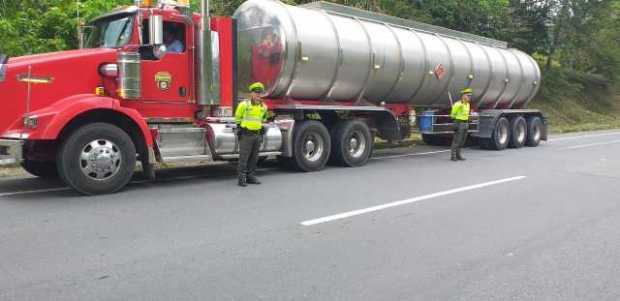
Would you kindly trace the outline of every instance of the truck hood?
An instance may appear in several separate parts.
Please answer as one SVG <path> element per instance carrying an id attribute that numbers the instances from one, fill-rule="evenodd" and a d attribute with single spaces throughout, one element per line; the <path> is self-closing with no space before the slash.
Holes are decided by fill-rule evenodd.
<path id="1" fill-rule="evenodd" d="M 15 130 L 21 128 L 23 116 L 28 113 L 34 112 L 62 99 L 79 94 L 94 93 L 95 88 L 100 84 L 102 79 L 98 72 L 99 66 L 105 63 L 115 63 L 117 50 L 113 49 L 87 49 L 83 50 L 74 50 L 10 58 L 4 68 L 4 81 L 0 76 L 0 100 L 3 104 L 0 114 L 0 136 L 8 130 Z"/>

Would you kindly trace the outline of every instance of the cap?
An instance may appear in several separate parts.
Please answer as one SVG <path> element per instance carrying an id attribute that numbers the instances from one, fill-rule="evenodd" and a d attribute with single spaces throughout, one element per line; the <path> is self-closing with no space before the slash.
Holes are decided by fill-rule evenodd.
<path id="1" fill-rule="evenodd" d="M 473 94 L 473 89 L 469 88 L 466 88 L 460 91 L 462 92 L 459 94 L 463 95 L 468 94 Z"/>
<path id="2" fill-rule="evenodd" d="M 259 82 L 255 82 L 249 86 L 249 91 L 252 92 L 262 93 L 265 91 L 265 87 L 263 83 Z"/>

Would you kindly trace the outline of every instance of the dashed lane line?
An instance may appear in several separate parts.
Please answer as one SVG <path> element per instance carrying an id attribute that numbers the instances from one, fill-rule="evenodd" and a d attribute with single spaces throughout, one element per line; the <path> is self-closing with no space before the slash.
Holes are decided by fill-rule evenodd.
<path id="1" fill-rule="evenodd" d="M 549 142 L 555 142 L 572 140 L 576 140 L 588 138 L 592 138 L 609 136 L 620 135 L 620 132 L 612 132 L 610 133 L 605 133 L 597 134 L 585 135 L 573 136 L 563 137 L 553 138 L 549 139 Z"/>
<path id="2" fill-rule="evenodd" d="M 405 200 L 385 204 L 361 209 L 345 212 L 323 217 L 304 221 L 299 224 L 308 227 L 349 218 L 396 207 L 416 203 L 422 201 L 445 196 L 492 186 L 525 179 L 527 176 L 517 176 L 515 177 L 507 178 L 488 182 L 474 185 L 457 188 L 431 194 L 421 196 Z"/>
<path id="3" fill-rule="evenodd" d="M 418 153 L 406 154 L 397 155 L 385 156 L 379 156 L 371 158 L 371 160 L 376 160 L 393 159 L 410 157 L 419 156 L 429 155 L 443 153 L 450 152 L 450 150 L 441 150 L 439 151 L 434 151 Z"/>
<path id="4" fill-rule="evenodd" d="M 620 143 L 620 140 L 613 140 L 615 141 L 610 141 L 604 142 L 594 143 L 579 145 L 577 145 L 565 148 L 568 150 L 571 150 L 587 148 L 591 147 L 602 146 Z"/>

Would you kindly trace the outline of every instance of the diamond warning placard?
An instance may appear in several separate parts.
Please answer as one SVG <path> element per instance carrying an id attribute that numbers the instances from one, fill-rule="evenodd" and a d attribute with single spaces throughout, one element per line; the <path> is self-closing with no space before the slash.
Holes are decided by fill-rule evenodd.
<path id="1" fill-rule="evenodd" d="M 440 80 L 445 76 L 446 72 L 445 67 L 441 64 L 439 64 L 435 67 L 434 72 L 434 73 L 437 79 Z"/>

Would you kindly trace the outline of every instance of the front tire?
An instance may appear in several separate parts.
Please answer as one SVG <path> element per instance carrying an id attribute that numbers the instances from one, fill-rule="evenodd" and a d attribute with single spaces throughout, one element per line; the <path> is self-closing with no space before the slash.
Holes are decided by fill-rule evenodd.
<path id="1" fill-rule="evenodd" d="M 332 133 L 332 148 L 331 157 L 334 164 L 346 167 L 357 167 L 365 165 L 368 161 L 372 153 L 373 144 L 373 137 L 368 125 L 364 122 L 357 120 L 350 120 L 348 121 L 343 121 L 335 126 Z"/>
<path id="2" fill-rule="evenodd" d="M 291 161 L 295 169 L 305 172 L 312 172 L 322 170 L 325 166 L 330 157 L 331 145 L 330 135 L 326 127 L 321 122 L 315 121 L 302 121 L 296 127 L 293 142 L 293 157 Z"/>
<path id="3" fill-rule="evenodd" d="M 105 123 L 93 123 L 78 129 L 69 136 L 62 144 L 58 156 L 58 172 L 66 184 L 83 194 L 90 195 L 113 193 L 125 187 L 132 178 L 136 163 L 136 151 L 135 146 L 128 134 L 121 129 L 113 125 Z"/>

